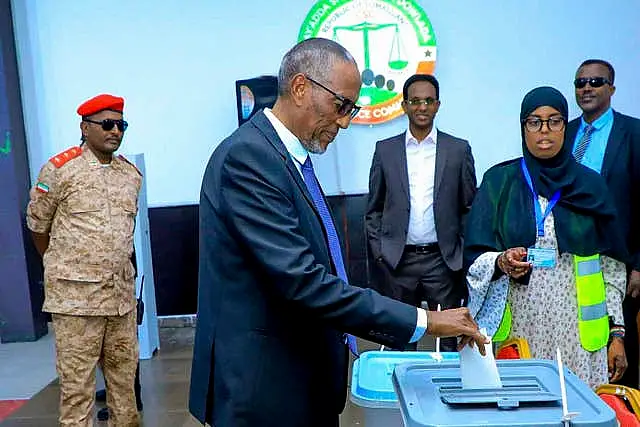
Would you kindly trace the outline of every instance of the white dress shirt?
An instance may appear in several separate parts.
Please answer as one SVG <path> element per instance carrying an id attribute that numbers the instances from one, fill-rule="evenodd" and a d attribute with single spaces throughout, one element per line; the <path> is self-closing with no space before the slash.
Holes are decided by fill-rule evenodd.
<path id="1" fill-rule="evenodd" d="M 410 206 L 409 222 L 406 243 L 414 245 L 427 244 L 437 242 L 437 236 L 435 224 L 433 207 L 436 157 L 437 133 L 435 125 L 425 139 L 418 141 L 411 133 L 410 129 L 407 130 L 405 142 L 406 146 L 408 180 L 409 184 Z"/>
<path id="2" fill-rule="evenodd" d="M 302 177 L 302 171 L 301 166 L 306 160 L 309 155 L 308 151 L 304 147 L 296 136 L 275 116 L 268 107 L 263 110 L 265 115 L 272 125 L 290 155 L 295 161 L 293 162 Z M 416 327 L 410 341 L 412 343 L 417 341 L 426 333 L 428 325 L 428 316 L 426 311 L 421 308 L 417 308 L 417 322 Z"/>
<path id="3" fill-rule="evenodd" d="M 296 136 L 275 116 L 269 108 L 264 108 L 264 114 L 273 126 L 288 152 L 294 161 L 295 165 L 302 178 L 303 177 L 301 168 L 309 155 L 308 150 L 304 147 Z"/>

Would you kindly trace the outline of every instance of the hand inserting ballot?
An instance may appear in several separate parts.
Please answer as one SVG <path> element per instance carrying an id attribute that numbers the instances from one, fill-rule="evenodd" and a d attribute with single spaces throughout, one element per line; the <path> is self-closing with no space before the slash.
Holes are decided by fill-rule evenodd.
<path id="1" fill-rule="evenodd" d="M 460 349 L 467 345 L 473 346 L 474 343 L 478 345 L 479 350 L 482 355 L 486 355 L 485 344 L 489 344 L 489 339 L 480 332 L 478 327 L 467 307 L 459 308 L 441 311 L 428 311 L 428 324 L 427 333 L 433 336 L 446 337 L 462 337 L 457 349 Z"/>

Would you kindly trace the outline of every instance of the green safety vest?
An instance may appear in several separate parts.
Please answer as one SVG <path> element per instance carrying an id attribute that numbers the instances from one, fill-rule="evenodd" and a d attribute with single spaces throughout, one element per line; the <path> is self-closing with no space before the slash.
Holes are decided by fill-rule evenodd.
<path id="1" fill-rule="evenodd" d="M 589 351 L 596 351 L 606 346 L 609 338 L 609 322 L 606 304 L 606 290 L 600 262 L 600 256 L 596 255 L 585 257 L 574 255 L 574 272 L 576 280 L 578 311 L 578 325 L 580 341 L 583 348 Z M 493 341 L 498 342 L 505 341 L 509 336 L 512 322 L 511 305 L 507 302 L 500 325 L 493 337 Z"/>

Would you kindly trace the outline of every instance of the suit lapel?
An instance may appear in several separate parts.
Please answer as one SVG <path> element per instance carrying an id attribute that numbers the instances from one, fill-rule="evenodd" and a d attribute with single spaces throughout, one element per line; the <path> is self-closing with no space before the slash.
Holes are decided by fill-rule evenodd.
<path id="1" fill-rule="evenodd" d="M 571 121 L 567 124 L 566 139 L 566 143 L 570 144 L 571 150 L 572 153 L 575 145 L 575 139 L 581 122 L 581 118 L 579 117 Z"/>
<path id="2" fill-rule="evenodd" d="M 607 178 L 609 172 L 613 166 L 619 150 L 624 140 L 625 130 L 623 122 L 614 110 L 614 119 L 613 124 L 607 143 L 605 151 L 601 173 L 603 177 Z"/>
<path id="3" fill-rule="evenodd" d="M 437 131 L 436 155 L 435 168 L 434 201 L 436 195 L 437 195 L 441 184 L 446 167 L 447 157 L 448 159 L 449 146 L 447 136 Z"/>
<path id="4" fill-rule="evenodd" d="M 408 169 L 407 165 L 406 140 L 406 131 L 398 136 L 397 142 L 390 144 L 393 149 L 394 147 L 394 158 L 396 163 L 396 167 L 399 172 L 401 183 L 402 188 L 406 195 L 409 201 L 409 188 Z"/>
<path id="5" fill-rule="evenodd" d="M 286 166 L 289 173 L 299 188 L 306 201 L 317 217 L 319 227 L 325 240 L 325 247 L 332 274 L 336 274 L 337 269 L 331 256 L 327 234 L 323 224 L 322 218 L 303 179 L 287 149 L 263 111 L 259 111 L 251 120 L 252 122 L 263 134 L 268 142 L 276 149 L 281 156 Z M 322 188 L 318 182 L 322 196 L 328 208 L 329 205 Z M 335 227 L 336 222 L 330 209 L 329 210 Z"/>
<path id="6" fill-rule="evenodd" d="M 286 166 L 289 173 L 300 190 L 307 202 L 320 219 L 320 216 L 304 181 L 293 160 L 289 154 L 284 144 L 281 140 L 268 118 L 264 115 L 263 111 L 260 111 L 250 120 L 263 134 L 268 142 L 272 145 L 281 156 Z"/>

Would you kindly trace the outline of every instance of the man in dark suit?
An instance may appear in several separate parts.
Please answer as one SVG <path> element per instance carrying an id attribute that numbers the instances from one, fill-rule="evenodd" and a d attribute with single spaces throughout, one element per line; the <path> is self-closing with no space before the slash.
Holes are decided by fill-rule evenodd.
<path id="1" fill-rule="evenodd" d="M 408 132 L 377 142 L 370 172 L 366 226 L 369 245 L 376 263 L 378 275 L 374 282 L 380 293 L 418 307 L 425 300 L 431 311 L 439 305 L 444 309 L 459 307 L 467 292 L 462 270 L 463 234 L 464 222 L 476 192 L 476 180 L 473 157 L 468 142 L 437 130 L 433 122 L 440 106 L 438 81 L 433 75 L 415 74 L 404 83 L 402 105 L 409 121 Z M 441 349 L 445 351 L 456 351 L 456 339 L 442 340 Z M 415 349 L 415 343 L 405 349 Z"/>
<path id="2" fill-rule="evenodd" d="M 615 73 L 613 66 L 606 61 L 597 59 L 585 60 L 579 67 L 574 80 L 576 102 L 584 114 L 568 123 L 566 140 L 573 145 L 574 155 L 579 162 L 601 174 L 604 178 L 616 203 L 624 233 L 627 238 L 627 246 L 632 258 L 628 266 L 628 292 L 623 304 L 625 327 L 626 331 L 623 344 L 620 338 L 612 338 L 610 345 L 624 345 L 629 366 L 619 383 L 638 389 L 639 361 L 638 356 L 639 348 L 636 317 L 638 313 L 640 302 L 640 200 L 638 196 L 640 189 L 640 120 L 618 113 L 611 108 L 611 98 L 615 91 L 614 81 Z"/>
<path id="3" fill-rule="evenodd" d="M 419 339 L 426 329 L 430 334 L 450 336 L 463 335 L 463 343 L 475 340 L 483 348 L 484 341 L 466 308 L 434 314 L 381 296 L 374 291 L 349 285 L 334 224 L 315 175 L 309 153 L 323 153 L 341 128 L 347 128 L 358 109 L 355 104 L 361 85 L 360 75 L 353 57 L 337 43 L 323 39 L 309 39 L 294 46 L 283 58 L 279 75 L 279 95 L 273 109 L 260 112 L 221 143 L 212 155 L 204 174 L 200 204 L 200 246 L 198 314 L 190 392 L 190 411 L 199 420 L 220 427 L 291 427 L 336 426 L 346 398 L 348 352 L 344 333 L 354 334 L 387 345 L 399 346 Z"/>

